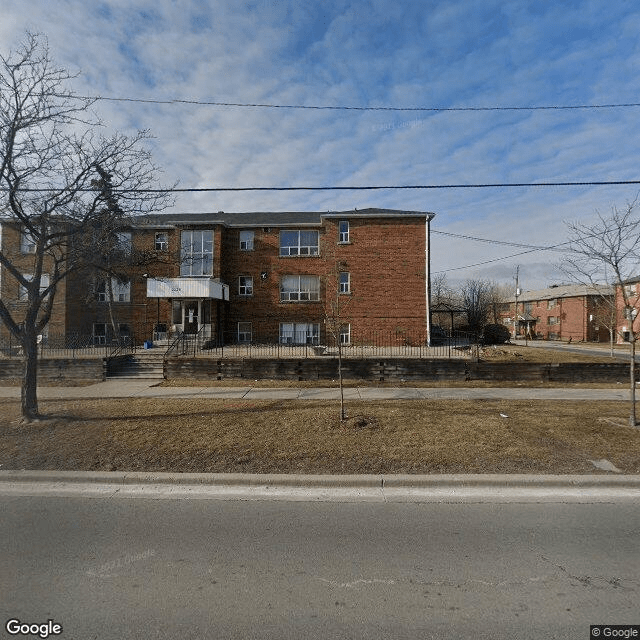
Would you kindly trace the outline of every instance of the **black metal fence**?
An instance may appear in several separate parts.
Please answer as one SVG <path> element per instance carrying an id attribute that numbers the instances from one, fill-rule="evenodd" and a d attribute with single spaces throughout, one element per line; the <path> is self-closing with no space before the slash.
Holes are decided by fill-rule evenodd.
<path id="1" fill-rule="evenodd" d="M 280 339 L 276 340 L 252 335 L 249 340 L 245 334 L 240 340 L 237 333 L 225 334 L 213 337 L 206 335 L 203 330 L 196 334 L 180 334 L 175 336 L 168 349 L 167 356 L 203 357 L 218 358 L 287 358 L 338 357 L 338 344 L 332 337 L 321 343 L 317 337 L 310 337 L 303 343 Z M 385 332 L 370 332 L 340 345 L 343 358 L 403 357 L 408 358 L 469 358 L 477 356 L 477 338 L 472 334 L 454 331 L 453 335 L 439 335 L 429 344 L 425 335 L 410 335 L 405 333 Z"/>
<path id="2" fill-rule="evenodd" d="M 134 353 L 138 342 L 134 334 L 129 334 L 117 336 L 101 336 L 82 334 L 70 334 L 63 336 L 39 336 L 37 345 L 39 357 L 44 358 L 54 358 L 111 357 L 118 354 Z M 20 358 L 24 355 L 21 343 L 10 334 L 7 338 L 0 338 L 0 357 L 9 358 Z"/>

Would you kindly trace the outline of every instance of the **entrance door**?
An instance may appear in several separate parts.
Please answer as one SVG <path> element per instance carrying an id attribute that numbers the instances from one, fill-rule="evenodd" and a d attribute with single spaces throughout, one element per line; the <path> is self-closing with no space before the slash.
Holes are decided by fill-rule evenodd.
<path id="1" fill-rule="evenodd" d="M 194 334 L 198 333 L 199 326 L 198 325 L 198 301 L 185 301 L 184 306 L 184 334 Z"/>

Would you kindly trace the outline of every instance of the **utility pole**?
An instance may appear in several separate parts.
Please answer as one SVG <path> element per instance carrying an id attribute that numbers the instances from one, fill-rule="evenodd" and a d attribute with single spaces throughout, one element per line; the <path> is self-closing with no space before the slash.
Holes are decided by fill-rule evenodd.
<path id="1" fill-rule="evenodd" d="M 515 279 L 516 283 L 515 294 L 515 301 L 514 324 L 514 332 L 513 339 L 515 343 L 517 337 L 518 315 L 518 307 L 519 285 L 519 264 L 516 269 L 516 274 Z"/>

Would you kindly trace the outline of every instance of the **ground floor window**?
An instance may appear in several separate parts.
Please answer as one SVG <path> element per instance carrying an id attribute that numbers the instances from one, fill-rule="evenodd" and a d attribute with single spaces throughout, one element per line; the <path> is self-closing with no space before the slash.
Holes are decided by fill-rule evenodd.
<path id="1" fill-rule="evenodd" d="M 248 343 L 252 341 L 252 322 L 238 322 L 237 327 L 237 338 L 238 342 L 243 343 Z"/>
<path id="2" fill-rule="evenodd" d="M 280 343 L 285 344 L 319 344 L 320 330 L 320 323 L 280 323 Z"/>
<path id="3" fill-rule="evenodd" d="M 93 340 L 94 344 L 99 345 L 106 344 L 107 328 L 106 323 L 93 323 Z"/>
<path id="4" fill-rule="evenodd" d="M 349 345 L 351 341 L 350 330 L 350 324 L 341 325 L 339 335 L 340 345 Z"/>

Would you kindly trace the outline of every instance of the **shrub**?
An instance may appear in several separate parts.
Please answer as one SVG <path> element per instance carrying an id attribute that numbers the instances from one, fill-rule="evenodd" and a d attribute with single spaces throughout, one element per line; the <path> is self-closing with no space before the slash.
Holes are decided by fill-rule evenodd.
<path id="1" fill-rule="evenodd" d="M 503 344 L 509 341 L 511 335 L 509 330 L 506 326 L 498 324 L 489 324 L 484 327 L 482 337 L 482 343 L 486 345 Z"/>

